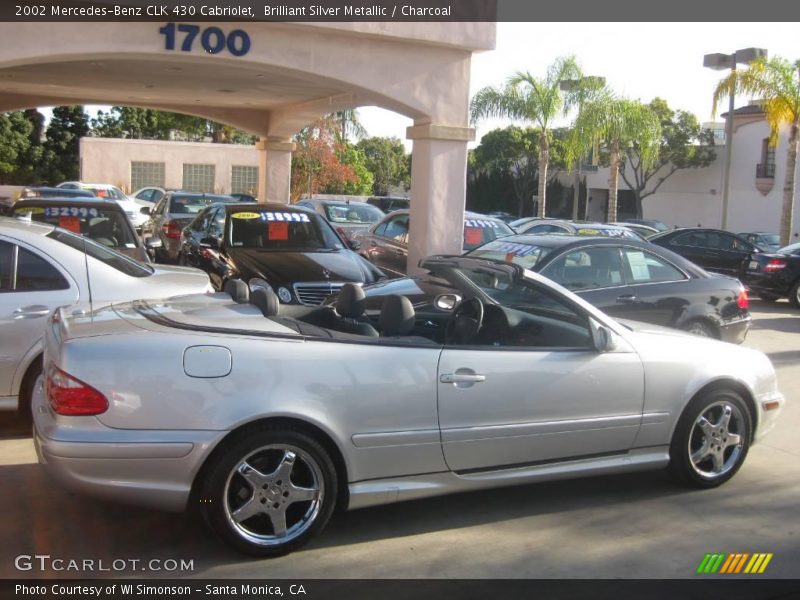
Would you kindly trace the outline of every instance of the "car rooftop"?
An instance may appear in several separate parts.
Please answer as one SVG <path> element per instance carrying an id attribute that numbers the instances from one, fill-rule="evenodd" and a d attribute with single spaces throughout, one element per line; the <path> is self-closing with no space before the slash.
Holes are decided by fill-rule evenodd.
<path id="1" fill-rule="evenodd" d="M 12 217 L 0 217 L 0 225 L 3 229 L 3 233 L 10 234 L 26 234 L 36 236 L 45 236 L 54 230 L 55 226 L 49 224 Z"/>

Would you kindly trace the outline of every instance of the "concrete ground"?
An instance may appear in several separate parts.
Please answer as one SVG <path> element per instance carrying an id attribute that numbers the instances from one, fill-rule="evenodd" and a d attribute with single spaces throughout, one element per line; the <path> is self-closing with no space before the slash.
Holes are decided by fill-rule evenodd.
<path id="1" fill-rule="evenodd" d="M 73 495 L 53 486 L 37 464 L 31 440 L 24 427 L 6 414 L 0 414 L 0 538 L 0 577 L 88 577 L 109 575 L 102 572 L 18 572 L 13 558 L 21 554 L 45 554 L 66 559 L 104 559 L 106 566 L 114 559 L 193 559 L 194 570 L 184 575 L 228 578 L 682 578 L 691 577 L 707 552 L 767 552 L 775 554 L 764 576 L 797 578 L 800 555 L 800 444 L 796 444 L 800 422 L 800 312 L 783 302 L 772 305 L 755 300 L 751 307 L 755 322 L 745 344 L 769 353 L 778 373 L 780 387 L 789 400 L 778 425 L 763 442 L 753 447 L 742 470 L 726 485 L 710 491 L 692 491 L 677 486 L 662 472 L 569 481 L 458 495 L 361 510 L 336 516 L 325 531 L 306 548 L 289 556 L 271 560 L 251 560 L 231 553 L 208 534 L 200 519 L 121 506 Z M 153 577 L 180 575 L 150 571 L 134 575 Z"/>

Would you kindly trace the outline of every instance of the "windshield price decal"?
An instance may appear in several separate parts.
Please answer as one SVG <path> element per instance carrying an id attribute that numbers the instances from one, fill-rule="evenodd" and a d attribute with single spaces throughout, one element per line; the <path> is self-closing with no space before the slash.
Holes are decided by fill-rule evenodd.
<path id="1" fill-rule="evenodd" d="M 303 213 L 295 212 L 265 212 L 261 214 L 261 219 L 267 221 L 304 222 L 310 222 L 308 215 Z"/>
<path id="2" fill-rule="evenodd" d="M 495 222 L 486 220 L 476 219 L 469 219 L 465 220 L 465 227 L 491 228 L 497 228 L 498 226 Z"/>
<path id="3" fill-rule="evenodd" d="M 498 250 L 507 254 L 510 253 L 520 257 L 527 256 L 538 252 L 540 248 L 537 246 L 533 246 L 525 244 L 521 244 L 512 242 L 505 242 L 498 245 Z"/>
<path id="4" fill-rule="evenodd" d="M 66 217 L 70 216 L 77 217 L 98 217 L 99 213 L 97 209 L 93 208 L 79 207 L 45 207 L 45 215 L 55 217 Z"/>

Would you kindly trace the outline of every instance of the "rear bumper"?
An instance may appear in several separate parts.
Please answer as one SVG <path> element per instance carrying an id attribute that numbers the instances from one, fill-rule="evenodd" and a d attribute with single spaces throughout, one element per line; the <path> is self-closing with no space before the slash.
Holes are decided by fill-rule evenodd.
<path id="1" fill-rule="evenodd" d="M 785 272 L 780 272 L 772 274 L 758 273 L 749 272 L 743 276 L 742 281 L 750 291 L 756 294 L 760 292 L 764 292 L 774 296 L 785 297 L 789 295 L 792 282 Z"/>
<path id="2" fill-rule="evenodd" d="M 194 478 L 209 453 L 225 432 L 207 431 L 143 431 L 110 429 L 93 417 L 57 417 L 46 402 L 38 384 L 33 396 L 34 430 L 34 443 L 39 461 L 51 477 L 67 489 L 79 493 L 119 502 L 163 510 L 180 511 L 186 508 Z"/>
<path id="3" fill-rule="evenodd" d="M 750 315 L 724 321 L 719 327 L 721 341 L 739 344 L 743 343 L 751 325 L 752 319 Z"/>

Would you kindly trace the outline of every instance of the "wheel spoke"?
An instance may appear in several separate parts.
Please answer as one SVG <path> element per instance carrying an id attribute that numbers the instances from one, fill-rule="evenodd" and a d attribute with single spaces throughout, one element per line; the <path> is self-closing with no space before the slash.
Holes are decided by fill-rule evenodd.
<path id="1" fill-rule="evenodd" d="M 253 467 L 244 460 L 237 468 L 237 472 L 255 489 L 262 485 L 266 482 L 267 478 L 265 475 Z"/>
<path id="2" fill-rule="evenodd" d="M 286 450 L 277 468 L 271 473 L 267 477 L 271 483 L 279 480 L 283 481 L 290 482 L 291 473 L 294 467 L 296 456 L 294 452 Z"/>
<path id="3" fill-rule="evenodd" d="M 701 415 L 698 419 L 696 423 L 703 433 L 707 441 L 710 438 L 713 432 L 714 426 L 710 423 L 706 417 Z"/>
<path id="4" fill-rule="evenodd" d="M 714 451 L 710 453 L 712 459 L 713 467 L 713 473 L 719 473 L 723 470 L 724 464 L 724 460 L 723 455 L 721 451 Z"/>
<path id="5" fill-rule="evenodd" d="M 291 485 L 288 491 L 290 493 L 286 500 L 290 503 L 315 500 L 319 494 L 318 488 L 310 488 L 298 487 Z"/>
<path id="6" fill-rule="evenodd" d="M 717 424 L 717 428 L 726 430 L 727 432 L 732 414 L 732 410 L 731 406 L 726 404 L 723 408 L 723 411 Z"/>
<path id="7" fill-rule="evenodd" d="M 710 448 L 706 439 L 704 441 L 701 447 L 693 453 L 691 455 L 691 461 L 696 465 L 697 465 L 707 458 L 710 453 Z"/>
<path id="8" fill-rule="evenodd" d="M 277 509 L 273 509 L 268 512 L 273 528 L 273 532 L 276 537 L 282 537 L 286 536 L 287 531 L 285 507 L 280 507 Z"/>
<path id="9" fill-rule="evenodd" d="M 727 439 L 724 443 L 724 448 L 732 446 L 738 446 L 741 442 L 741 436 L 737 434 L 729 434 L 727 435 Z"/>
<path id="10" fill-rule="evenodd" d="M 231 513 L 231 517 L 238 523 L 242 523 L 251 517 L 263 511 L 263 508 L 259 501 L 253 496 L 240 507 Z"/>

